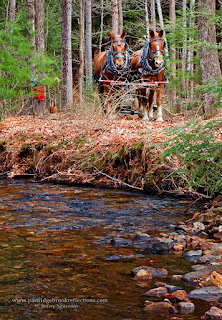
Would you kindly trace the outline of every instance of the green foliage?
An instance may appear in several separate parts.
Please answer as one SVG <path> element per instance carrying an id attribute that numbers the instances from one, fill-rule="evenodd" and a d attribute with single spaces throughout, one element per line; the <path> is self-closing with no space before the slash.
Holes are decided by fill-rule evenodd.
<path id="1" fill-rule="evenodd" d="M 47 55 L 32 50 L 32 45 L 28 39 L 27 24 L 25 28 L 19 22 L 12 25 L 7 25 L 7 29 L 0 29 L 0 69 L 1 73 L 0 82 L 1 91 L 0 92 L 0 100 L 9 100 L 12 107 L 13 101 L 15 102 L 23 99 L 32 96 L 31 85 L 33 80 L 37 80 L 48 86 L 46 87 L 52 87 L 58 83 L 59 78 L 55 72 L 56 68 L 56 61 Z M 42 76 L 43 72 L 45 76 Z M 5 110 L 1 110 L 2 113 Z"/>
<path id="2" fill-rule="evenodd" d="M 181 163 L 180 168 L 174 172 L 174 176 L 180 179 L 185 183 L 187 187 L 191 186 L 196 190 L 212 196 L 217 193 L 222 193 L 222 143 L 215 141 L 217 137 L 218 131 L 222 125 L 222 121 L 213 121 L 209 122 L 203 126 L 197 121 L 189 121 L 185 126 L 175 128 L 168 131 L 167 135 L 174 137 L 163 144 L 166 150 L 163 154 L 163 158 L 171 156 L 175 159 L 179 159 Z"/>

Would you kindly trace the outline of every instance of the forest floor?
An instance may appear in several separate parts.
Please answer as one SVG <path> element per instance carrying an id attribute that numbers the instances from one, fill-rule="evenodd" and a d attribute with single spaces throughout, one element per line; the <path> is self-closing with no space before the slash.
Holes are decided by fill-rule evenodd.
<path id="1" fill-rule="evenodd" d="M 39 116 L 25 116 L 6 119 L 0 123 L 0 173 L 2 177 L 6 176 L 10 178 L 19 177 L 34 177 L 43 181 L 76 185 L 89 185 L 114 188 L 121 187 L 131 188 L 147 192 L 169 192 L 179 194 L 190 194 L 198 196 L 200 195 L 191 188 L 186 188 L 182 180 L 174 178 L 172 173 L 180 167 L 180 162 L 177 157 L 167 157 L 163 159 L 162 155 L 164 148 L 163 144 L 174 135 L 166 136 L 167 129 L 185 125 L 192 117 L 177 116 L 166 118 L 163 124 L 155 121 L 143 122 L 136 116 L 120 114 L 115 120 L 110 120 L 101 115 L 95 114 L 68 114 L 58 113 L 58 114 Z M 222 129 L 217 132 L 216 141 L 222 141 Z M 207 122 L 199 119 L 203 124 Z"/>

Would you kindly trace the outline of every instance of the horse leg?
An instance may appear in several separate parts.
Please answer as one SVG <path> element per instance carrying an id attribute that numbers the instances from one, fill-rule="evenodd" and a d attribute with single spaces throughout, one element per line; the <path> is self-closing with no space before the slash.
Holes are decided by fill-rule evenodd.
<path id="1" fill-rule="evenodd" d="M 155 90 L 150 90 L 149 97 L 149 118 L 151 118 L 152 120 L 153 116 L 153 106 L 154 100 Z"/>
<path id="2" fill-rule="evenodd" d="M 149 121 L 147 109 L 147 102 L 146 89 L 143 89 L 139 90 L 139 107 L 138 114 L 140 118 L 141 116 L 142 120 L 143 121 Z"/>
<path id="3" fill-rule="evenodd" d="M 162 114 L 162 98 L 163 88 L 163 84 L 160 84 L 157 90 L 157 96 L 156 100 L 157 104 L 157 117 L 156 121 L 160 121 L 161 122 L 163 121 Z"/>

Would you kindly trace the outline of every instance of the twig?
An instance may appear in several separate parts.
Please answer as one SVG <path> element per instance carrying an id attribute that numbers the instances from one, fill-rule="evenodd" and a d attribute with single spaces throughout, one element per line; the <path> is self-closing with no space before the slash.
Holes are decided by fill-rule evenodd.
<path id="1" fill-rule="evenodd" d="M 109 178 L 114 181 L 119 182 L 117 183 L 122 184 L 134 189 L 138 190 L 143 191 L 143 188 L 136 187 L 127 183 L 124 182 L 120 180 L 110 176 L 111 175 L 108 175 L 104 173 L 94 166 L 95 170 L 96 168 L 96 173 L 99 174 L 101 174 Z"/>
<path id="2" fill-rule="evenodd" d="M 196 202 L 202 199 L 202 196 L 199 197 L 191 203 L 187 209 L 183 212 L 183 214 L 187 213 Z"/>
<path id="3" fill-rule="evenodd" d="M 6 175 L 10 172 L 8 171 L 6 172 L 0 173 L 0 176 Z"/>
<path id="4" fill-rule="evenodd" d="M 178 190 L 162 190 L 161 193 L 175 194 L 179 195 L 183 195 L 198 196 L 200 199 L 200 197 L 208 199 L 212 199 L 212 197 L 199 193 L 198 192 L 185 190 L 180 189 Z"/>

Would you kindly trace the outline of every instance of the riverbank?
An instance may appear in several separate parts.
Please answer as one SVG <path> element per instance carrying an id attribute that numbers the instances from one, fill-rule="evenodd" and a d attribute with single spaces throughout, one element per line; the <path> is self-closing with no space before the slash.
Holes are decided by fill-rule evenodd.
<path id="1" fill-rule="evenodd" d="M 174 138 L 178 133 L 172 132 L 167 135 L 167 130 L 187 125 L 191 119 L 180 116 L 166 119 L 162 124 L 154 121 L 144 123 L 134 116 L 126 115 L 121 115 L 115 120 L 105 119 L 102 115 L 82 114 L 64 114 L 60 113 L 38 117 L 27 116 L 5 119 L 0 125 L 0 169 L 1 175 L 11 178 L 18 177 L 28 177 L 32 176 L 43 181 L 76 185 L 85 185 L 114 188 L 123 187 L 131 188 L 147 192 L 162 193 L 166 192 L 184 195 L 188 194 L 201 198 L 211 198 L 205 185 L 200 191 L 189 184 L 189 175 L 177 174 L 184 166 L 178 156 L 172 155 L 163 157 L 163 152 L 167 149 L 167 145 L 171 145 Z M 217 127 L 214 134 L 216 143 L 222 142 L 222 129 Z M 203 126 L 211 122 L 197 119 Z"/>

